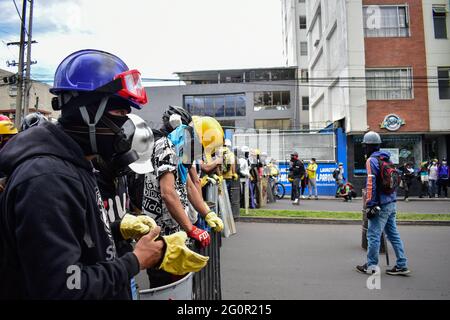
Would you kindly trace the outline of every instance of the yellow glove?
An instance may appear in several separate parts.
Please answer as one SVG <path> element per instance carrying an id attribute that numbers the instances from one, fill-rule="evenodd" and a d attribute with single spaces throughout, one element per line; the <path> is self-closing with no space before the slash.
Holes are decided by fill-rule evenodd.
<path id="1" fill-rule="evenodd" d="M 136 216 L 129 214 L 125 214 L 121 221 L 120 226 L 120 230 L 122 237 L 126 240 L 133 238 L 135 239 L 140 237 L 148 233 L 157 226 L 156 222 L 153 219 L 146 215 L 140 215 Z"/>
<path id="2" fill-rule="evenodd" d="M 223 176 L 220 176 L 215 174 L 211 176 L 213 177 L 212 178 L 216 180 L 219 184 L 222 184 L 223 178 Z"/>
<path id="3" fill-rule="evenodd" d="M 222 219 L 219 218 L 215 212 L 211 211 L 206 215 L 205 219 L 208 225 L 216 232 L 220 232 L 223 230 L 224 226 Z"/>
<path id="4" fill-rule="evenodd" d="M 205 176 L 201 178 L 201 185 L 202 189 L 206 184 L 207 186 L 208 180 L 208 176 Z"/>
<path id="5" fill-rule="evenodd" d="M 289 183 L 290 182 L 293 182 L 295 180 L 292 178 L 288 178 Z"/>
<path id="6" fill-rule="evenodd" d="M 233 173 L 233 174 L 232 176 L 233 180 L 237 181 L 235 180 L 239 180 L 239 175 L 237 173 Z"/>
<path id="7" fill-rule="evenodd" d="M 201 255 L 189 249 L 186 245 L 187 234 L 183 231 L 181 231 L 171 235 L 162 237 L 166 245 L 166 249 L 164 257 L 159 269 L 162 269 L 167 272 L 176 275 L 183 275 L 190 272 L 197 272 L 206 266 L 209 259 L 209 257 Z"/>

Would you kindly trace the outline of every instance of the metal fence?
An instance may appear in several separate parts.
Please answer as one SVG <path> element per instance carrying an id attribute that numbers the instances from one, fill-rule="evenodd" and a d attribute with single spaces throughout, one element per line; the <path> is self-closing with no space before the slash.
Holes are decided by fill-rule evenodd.
<path id="1" fill-rule="evenodd" d="M 249 148 L 258 149 L 262 152 L 266 152 L 268 156 L 279 161 L 285 161 L 290 159 L 290 154 L 295 151 L 298 152 L 300 159 L 309 159 L 313 157 L 322 162 L 336 162 L 336 142 L 334 133 L 315 133 L 293 132 L 281 132 L 277 130 L 260 130 L 251 129 L 244 131 L 236 130 L 233 136 L 233 146 L 248 146 Z"/>
<path id="2" fill-rule="evenodd" d="M 211 230 L 203 218 L 199 215 L 197 225 L 201 228 L 209 231 L 211 238 L 211 244 L 206 248 L 198 249 L 197 252 L 201 254 L 210 257 L 207 266 L 200 271 L 194 274 L 193 283 L 193 300 L 221 300 L 221 284 L 220 261 L 220 250 L 222 243 L 222 234 Z M 206 194 L 206 200 L 212 210 L 217 211 L 217 197 L 218 193 L 217 186 L 209 185 L 208 184 Z"/>

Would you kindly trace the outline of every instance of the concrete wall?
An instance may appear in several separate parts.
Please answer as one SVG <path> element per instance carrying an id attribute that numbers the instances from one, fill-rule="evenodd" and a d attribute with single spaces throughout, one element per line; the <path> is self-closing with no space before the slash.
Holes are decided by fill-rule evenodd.
<path id="1" fill-rule="evenodd" d="M 443 100 L 439 99 L 439 92 L 436 81 L 437 75 L 437 67 L 450 67 L 450 14 L 447 14 L 447 39 L 435 39 L 434 32 L 432 5 L 442 4 L 443 5 L 447 5 L 447 9 L 449 9 L 450 4 L 448 0 L 423 0 L 423 16 L 425 35 L 427 70 L 427 75 L 431 78 L 430 82 L 432 82 L 428 89 L 429 112 L 430 130 L 433 131 L 450 131 L 450 100 Z"/>
<path id="2" fill-rule="evenodd" d="M 346 132 L 361 132 L 367 130 L 366 99 L 365 89 L 356 88 L 348 81 L 349 77 L 361 78 L 365 76 L 364 40 L 362 21 L 362 0 L 338 0 L 334 1 L 316 0 L 307 0 L 308 13 L 307 18 L 310 23 L 308 31 L 308 40 L 310 49 L 309 62 L 310 74 L 312 78 L 310 92 L 310 121 L 313 128 L 320 129 L 335 121 L 346 118 L 345 126 Z M 326 78 L 326 80 L 318 80 L 313 78 Z"/>
<path id="3" fill-rule="evenodd" d="M 161 126 L 161 118 L 163 113 L 169 105 L 174 105 L 183 106 L 183 96 L 188 95 L 202 95 L 225 94 L 245 93 L 246 97 L 246 117 L 223 117 L 217 119 L 222 120 L 235 120 L 236 127 L 249 128 L 254 128 L 254 120 L 259 119 L 294 119 L 294 112 L 296 107 L 295 103 L 296 85 L 295 81 L 284 81 L 280 82 L 269 82 L 247 83 L 212 84 L 179 86 L 149 87 L 146 88 L 149 101 L 141 110 L 136 113 L 145 119 L 153 129 Z M 262 111 L 254 111 L 254 92 L 259 92 L 262 91 L 290 91 L 291 99 L 291 105 L 290 109 L 283 111 L 272 110 Z"/>

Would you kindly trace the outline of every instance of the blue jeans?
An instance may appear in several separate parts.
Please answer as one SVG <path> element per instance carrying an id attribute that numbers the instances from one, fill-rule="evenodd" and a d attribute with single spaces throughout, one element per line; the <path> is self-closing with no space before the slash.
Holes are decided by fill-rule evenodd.
<path id="1" fill-rule="evenodd" d="M 407 258 L 404 251 L 404 247 L 397 228 L 396 221 L 396 202 L 392 202 L 392 203 L 381 205 L 381 212 L 375 217 L 368 220 L 368 225 L 367 238 L 368 242 L 367 259 L 368 267 L 374 267 L 378 265 L 378 260 L 380 248 L 380 240 L 383 229 L 385 234 L 392 245 L 397 259 L 396 263 L 397 267 L 402 268 L 407 267 Z"/>
<path id="2" fill-rule="evenodd" d="M 429 194 L 431 197 L 435 197 L 435 194 L 437 194 L 437 180 L 434 180 L 430 179 L 429 182 Z"/>

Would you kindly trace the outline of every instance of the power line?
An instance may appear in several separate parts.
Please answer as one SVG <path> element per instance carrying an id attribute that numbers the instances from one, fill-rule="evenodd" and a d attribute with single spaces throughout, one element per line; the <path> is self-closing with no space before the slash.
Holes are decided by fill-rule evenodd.
<path id="1" fill-rule="evenodd" d="M 28 37 L 28 32 L 26 28 L 25 23 L 23 20 L 18 8 L 16 3 L 15 0 L 13 0 L 14 5 L 17 13 L 20 19 L 24 29 Z M 28 0 L 24 0 L 22 1 L 26 1 Z"/>

